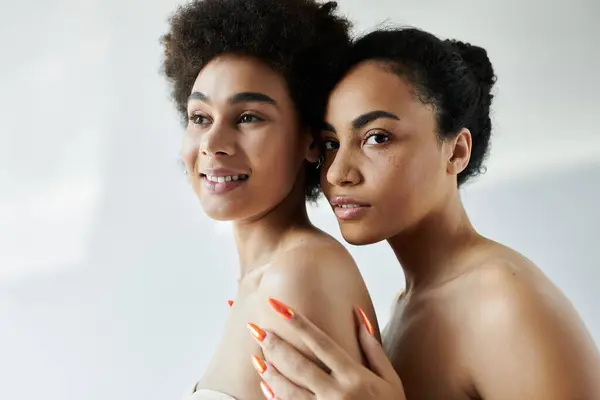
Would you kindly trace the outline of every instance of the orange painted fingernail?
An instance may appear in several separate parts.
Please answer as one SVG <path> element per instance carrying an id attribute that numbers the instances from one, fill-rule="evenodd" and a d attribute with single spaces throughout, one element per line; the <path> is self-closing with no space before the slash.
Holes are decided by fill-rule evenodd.
<path id="1" fill-rule="evenodd" d="M 228 300 L 227 302 L 230 308 L 231 307 L 232 307 L 234 303 L 233 300 Z"/>
<path id="2" fill-rule="evenodd" d="M 266 336 L 266 334 L 264 331 L 254 324 L 248 322 L 247 326 L 250 331 L 252 335 L 258 342 L 262 342 Z"/>
<path id="3" fill-rule="evenodd" d="M 274 399 L 275 397 L 274 393 L 273 392 L 267 384 L 263 381 L 261 381 L 260 386 L 264 395 L 267 399 Z"/>
<path id="4" fill-rule="evenodd" d="M 259 357 L 255 355 L 252 355 L 252 360 L 254 367 L 258 373 L 262 375 L 262 374 L 266 371 L 267 367 L 263 360 Z"/>
<path id="5" fill-rule="evenodd" d="M 370 335 L 374 336 L 374 330 L 372 325 L 363 309 L 360 306 L 356 306 L 357 309 L 363 321 L 363 323 Z"/>
<path id="6" fill-rule="evenodd" d="M 271 298 L 269 298 L 268 302 L 276 312 L 280 314 L 283 317 L 287 319 L 291 319 L 294 315 L 294 313 L 288 306 L 281 302 L 275 299 Z"/>

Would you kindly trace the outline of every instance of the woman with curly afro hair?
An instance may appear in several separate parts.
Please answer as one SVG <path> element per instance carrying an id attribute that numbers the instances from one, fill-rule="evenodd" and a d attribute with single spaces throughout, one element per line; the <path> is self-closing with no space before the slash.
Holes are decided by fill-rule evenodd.
<path id="1" fill-rule="evenodd" d="M 311 225 L 306 212 L 306 200 L 315 200 L 319 192 L 319 168 L 323 161 L 319 138 L 328 94 L 337 80 L 342 59 L 350 43 L 348 21 L 335 13 L 336 2 L 320 4 L 313 0 L 197 0 L 179 8 L 171 17 L 169 30 L 162 38 L 165 54 L 163 70 L 172 87 L 172 96 L 186 128 L 182 144 L 182 158 L 192 187 L 207 215 L 215 220 L 232 221 L 241 272 L 238 290 L 221 342 L 191 398 L 198 399 L 258 399 L 271 394 L 254 369 L 265 371 L 260 342 L 270 331 L 294 344 L 305 356 L 317 362 L 311 351 L 273 311 L 281 304 L 271 298 L 281 299 L 307 315 L 358 363 L 364 362 L 359 347 L 353 312 L 355 305 L 373 322 L 372 329 L 378 334 L 374 310 L 367 290 L 354 260 L 339 242 Z M 256 340 L 248 338 L 248 328 Z M 219 265 L 203 265 L 208 269 Z"/>

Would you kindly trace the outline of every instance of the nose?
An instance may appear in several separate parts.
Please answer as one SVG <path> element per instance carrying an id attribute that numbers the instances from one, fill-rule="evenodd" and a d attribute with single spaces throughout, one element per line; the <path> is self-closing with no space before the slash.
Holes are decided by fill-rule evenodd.
<path id="1" fill-rule="evenodd" d="M 212 157 L 227 156 L 231 156 L 235 154 L 235 132 L 220 123 L 214 123 L 210 130 L 201 135 L 199 150 L 202 155 Z"/>
<path id="2" fill-rule="evenodd" d="M 326 174 L 327 180 L 331 185 L 345 187 L 359 185 L 362 181 L 362 177 L 357 167 L 357 163 L 359 156 L 358 154 L 352 154 L 352 152 L 348 150 L 344 150 L 341 146 L 336 153 L 333 160 L 329 166 L 326 166 L 327 170 Z"/>

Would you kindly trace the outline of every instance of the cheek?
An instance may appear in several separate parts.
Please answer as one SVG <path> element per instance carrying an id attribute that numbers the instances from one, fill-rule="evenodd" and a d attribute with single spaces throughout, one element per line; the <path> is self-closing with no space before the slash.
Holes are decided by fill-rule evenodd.
<path id="1" fill-rule="evenodd" d="M 380 192 L 380 198 L 391 205 L 403 204 L 407 211 L 415 206 L 419 207 L 426 204 L 429 196 L 433 195 L 432 191 L 437 185 L 440 170 L 439 163 L 439 156 L 430 151 L 426 151 L 422 147 L 418 149 L 408 149 L 386 158 L 384 162 L 376 168 L 377 176 L 373 178 L 378 182 L 376 190 Z"/>
<path id="2" fill-rule="evenodd" d="M 398 168 L 399 168 L 402 179 L 403 186 L 413 194 L 417 194 L 418 192 L 414 192 L 420 187 L 424 187 L 431 178 L 433 171 L 437 168 L 432 164 L 432 160 L 427 155 L 420 152 L 415 152 L 401 162 Z"/>
<path id="3" fill-rule="evenodd" d="M 181 146 L 181 157 L 183 161 L 188 172 L 192 171 L 198 157 L 199 147 L 197 142 L 186 133 L 182 139 Z"/>
<path id="4" fill-rule="evenodd" d="M 251 166 L 255 173 L 267 178 L 267 180 L 276 180 L 279 182 L 283 179 L 290 179 L 290 175 L 295 175 L 299 166 L 301 149 L 299 148 L 300 144 L 298 138 L 294 136 L 292 132 L 273 131 L 269 130 L 269 132 L 250 138 L 243 143 L 244 148 L 244 152 L 251 161 Z"/>
<path id="5" fill-rule="evenodd" d="M 380 189 L 381 198 L 385 201 L 396 205 L 400 202 L 405 203 L 407 197 L 414 193 L 415 187 L 419 183 L 418 172 L 418 163 L 415 162 L 415 157 L 403 155 L 404 156 L 393 156 L 387 159 L 384 165 L 379 166 L 377 175 L 378 185 Z"/>

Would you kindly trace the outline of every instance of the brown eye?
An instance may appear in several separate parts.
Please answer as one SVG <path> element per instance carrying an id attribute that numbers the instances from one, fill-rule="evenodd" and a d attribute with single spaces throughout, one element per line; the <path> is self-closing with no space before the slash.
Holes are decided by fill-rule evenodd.
<path id="1" fill-rule="evenodd" d="M 198 114 L 197 114 L 190 116 L 189 120 L 195 125 L 202 125 L 210 123 L 210 120 L 206 117 L 202 115 Z"/>
<path id="2" fill-rule="evenodd" d="M 253 114 L 247 113 L 245 114 L 244 114 L 239 118 L 238 123 L 243 123 L 241 124 L 250 123 L 254 123 L 263 121 L 263 119 Z"/>
<path id="3" fill-rule="evenodd" d="M 330 139 L 326 139 L 328 140 L 323 140 L 323 145 L 326 151 L 334 151 L 338 149 L 339 149 L 339 144 L 337 141 Z"/>
<path id="4" fill-rule="evenodd" d="M 389 139 L 389 135 L 382 133 L 373 133 L 367 138 L 365 143 L 369 145 L 374 145 L 386 143 Z"/>

